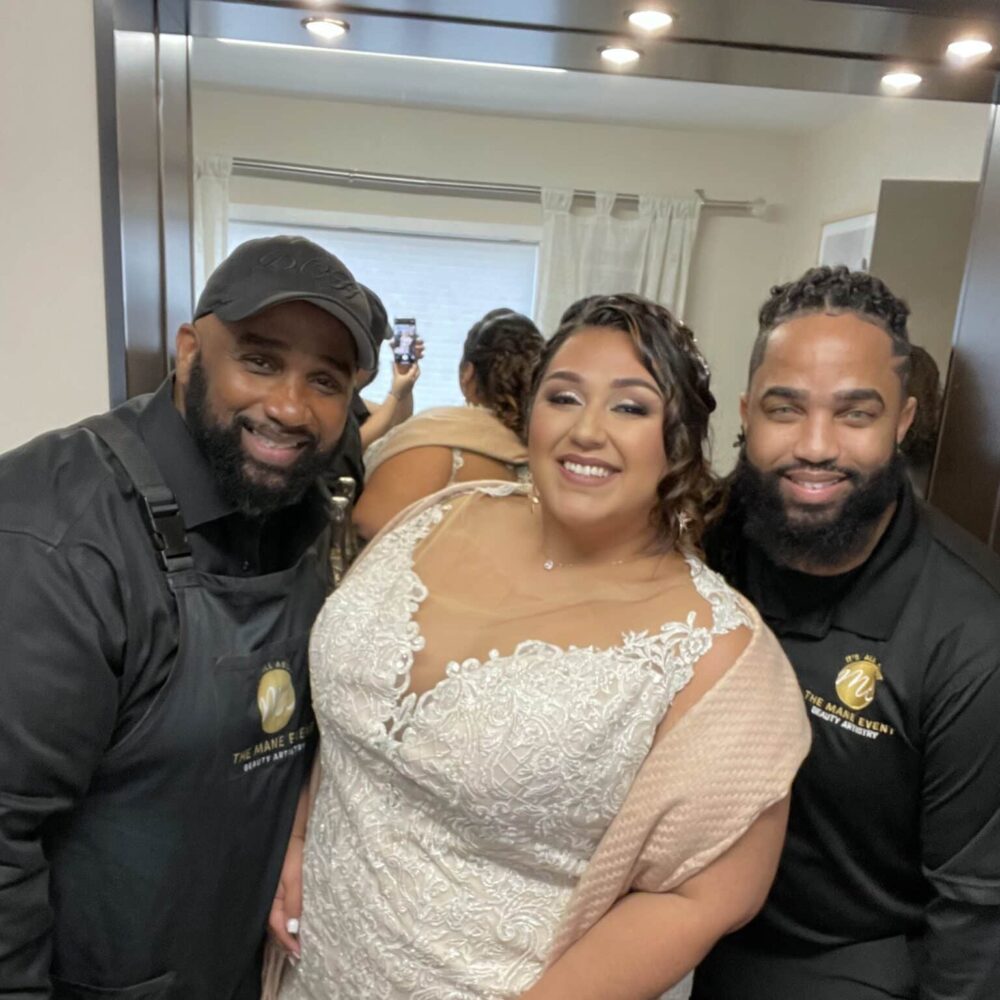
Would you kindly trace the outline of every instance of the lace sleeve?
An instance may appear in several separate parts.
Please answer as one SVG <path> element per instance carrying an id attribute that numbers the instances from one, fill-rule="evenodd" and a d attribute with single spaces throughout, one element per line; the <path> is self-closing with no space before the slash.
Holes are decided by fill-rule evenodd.
<path id="1" fill-rule="evenodd" d="M 712 611 L 713 622 L 710 632 L 714 635 L 722 635 L 741 627 L 753 629 L 754 621 L 745 604 L 745 599 L 726 582 L 723 577 L 710 569 L 701 561 L 693 557 L 688 557 L 693 583 L 699 594 L 708 602 Z"/>

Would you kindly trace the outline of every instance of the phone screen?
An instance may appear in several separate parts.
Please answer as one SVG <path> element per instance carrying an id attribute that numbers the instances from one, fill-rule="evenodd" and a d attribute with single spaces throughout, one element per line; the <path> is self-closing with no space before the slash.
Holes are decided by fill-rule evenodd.
<path id="1" fill-rule="evenodd" d="M 392 346 L 394 361 L 398 364 L 414 364 L 417 360 L 414 351 L 414 341 L 416 337 L 416 318 L 395 318 L 393 326 Z"/>

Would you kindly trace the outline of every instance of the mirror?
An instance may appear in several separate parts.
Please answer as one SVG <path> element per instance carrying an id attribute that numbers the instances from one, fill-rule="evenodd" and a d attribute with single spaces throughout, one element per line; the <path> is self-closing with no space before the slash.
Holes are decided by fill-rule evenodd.
<path id="1" fill-rule="evenodd" d="M 820 262 L 869 266 L 913 307 L 911 333 L 945 373 L 991 119 L 991 105 L 747 87 L 615 74 L 515 67 L 196 37 L 191 54 L 193 143 L 196 166 L 196 253 L 205 268 L 247 237 L 298 231 L 329 247 L 385 300 L 390 316 L 415 316 L 428 347 L 416 407 L 459 403 L 457 364 L 465 332 L 486 310 L 503 305 L 534 315 L 547 335 L 573 297 L 568 263 L 597 269 L 587 291 L 616 291 L 629 267 L 657 271 L 659 294 L 694 330 L 713 370 L 715 463 L 721 473 L 730 467 L 756 312 L 771 287 Z M 464 182 L 465 190 L 427 190 L 405 179 Z M 382 375 L 364 394 L 379 399 L 388 387 L 385 355 Z M 638 264 L 627 259 L 652 239 L 660 249 Z M 571 191 L 588 192 L 560 215 L 554 206 Z M 599 233 L 597 259 L 584 248 Z M 351 172 L 381 176 L 352 183 Z"/>

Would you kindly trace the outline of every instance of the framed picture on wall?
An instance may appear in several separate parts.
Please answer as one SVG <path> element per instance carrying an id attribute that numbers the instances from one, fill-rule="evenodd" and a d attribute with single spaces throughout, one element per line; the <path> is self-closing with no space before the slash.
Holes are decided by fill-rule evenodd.
<path id="1" fill-rule="evenodd" d="M 876 213 L 873 212 L 823 224 L 821 234 L 818 264 L 831 266 L 846 265 L 852 270 L 865 271 L 869 269 L 875 229 Z"/>

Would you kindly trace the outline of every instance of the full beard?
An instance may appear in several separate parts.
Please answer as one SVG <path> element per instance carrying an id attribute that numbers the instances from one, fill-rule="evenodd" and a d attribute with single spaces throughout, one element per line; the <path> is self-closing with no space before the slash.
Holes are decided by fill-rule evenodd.
<path id="1" fill-rule="evenodd" d="M 804 463 L 767 472 L 759 470 L 747 458 L 744 445 L 731 479 L 731 502 L 740 505 L 744 513 L 743 535 L 758 546 L 775 564 L 794 567 L 837 568 L 860 556 L 871 542 L 877 523 L 899 496 L 905 477 L 905 461 L 897 451 L 884 465 L 865 475 L 853 470 L 824 464 L 809 467 L 844 475 L 854 486 L 842 503 L 812 509 L 802 504 L 790 504 L 780 492 L 780 479 L 792 469 L 805 467 Z"/>
<path id="2" fill-rule="evenodd" d="M 228 424 L 221 424 L 211 412 L 208 402 L 208 380 L 199 357 L 192 365 L 185 395 L 185 420 L 192 435 L 212 468 L 217 487 L 224 499 L 247 517 L 259 519 L 298 502 L 314 482 L 329 469 L 336 453 L 336 447 L 320 451 L 315 438 L 305 444 L 298 459 L 289 467 L 280 469 L 260 463 L 247 455 L 242 446 L 242 431 L 252 427 L 245 418 L 237 416 Z"/>

